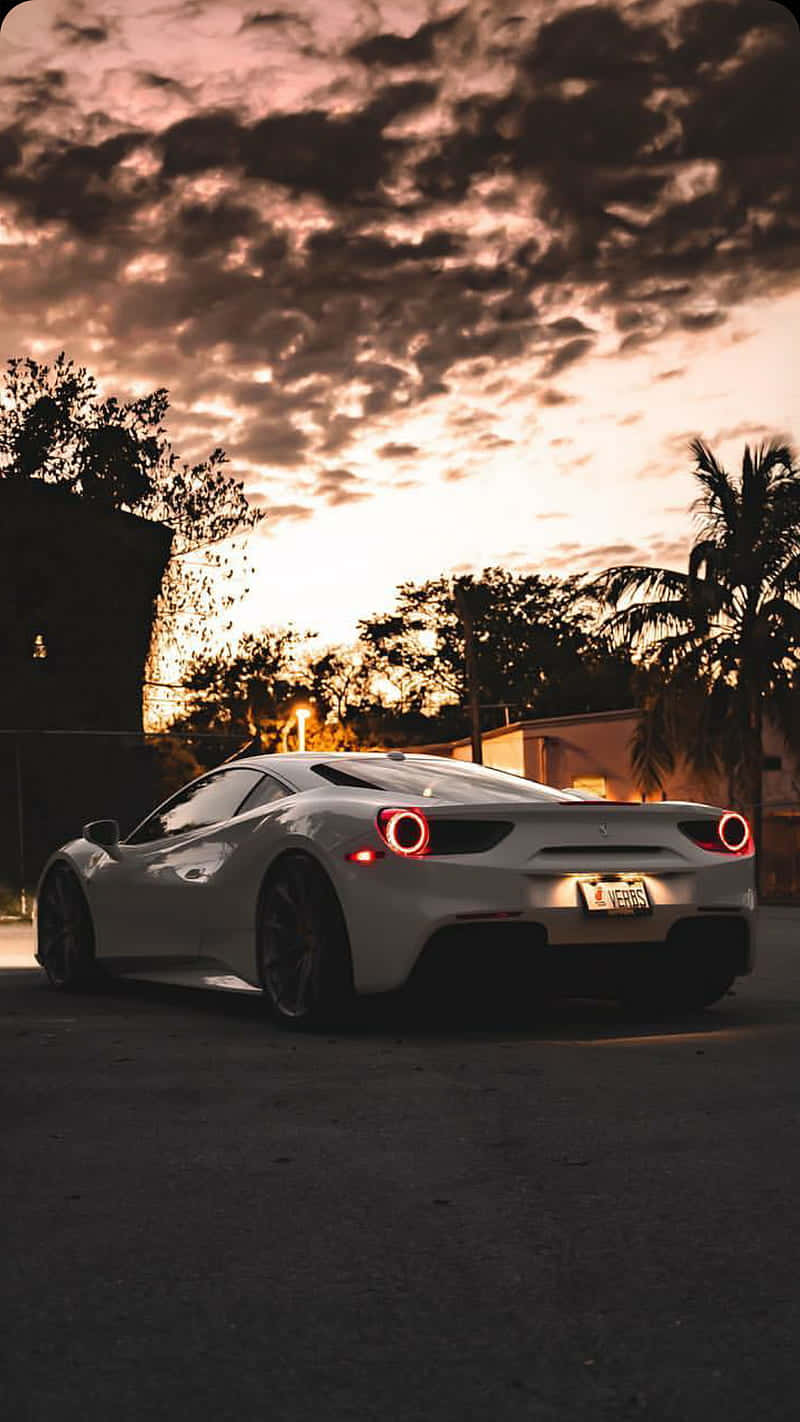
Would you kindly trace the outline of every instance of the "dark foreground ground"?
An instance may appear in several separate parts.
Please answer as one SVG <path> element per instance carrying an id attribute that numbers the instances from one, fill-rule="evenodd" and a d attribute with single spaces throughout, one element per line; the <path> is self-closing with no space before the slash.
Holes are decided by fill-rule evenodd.
<path id="1" fill-rule="evenodd" d="M 794 1422 L 800 1408 L 800 914 L 766 910 L 760 967 L 716 1009 L 681 1023 L 629 1025 L 611 1005 L 569 1002 L 539 1013 L 530 1023 L 387 1020 L 342 1036 L 292 1039 L 265 1022 L 257 998 L 128 985 L 88 998 L 56 996 L 25 962 L 20 930 L 0 924 L 3 1250 L 0 1254 L 0 1414 L 11 1422 L 231 1419 L 388 1419 L 471 1422 L 649 1418 L 691 1422 Z"/>

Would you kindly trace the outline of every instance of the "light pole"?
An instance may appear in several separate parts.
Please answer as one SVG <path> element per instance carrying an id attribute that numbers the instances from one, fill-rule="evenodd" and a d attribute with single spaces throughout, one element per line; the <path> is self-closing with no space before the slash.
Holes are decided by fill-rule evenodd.
<path id="1" fill-rule="evenodd" d="M 309 708 L 303 707 L 296 707 L 295 711 L 298 727 L 298 748 L 301 752 L 305 751 L 305 724 L 307 719 L 311 713 Z"/>

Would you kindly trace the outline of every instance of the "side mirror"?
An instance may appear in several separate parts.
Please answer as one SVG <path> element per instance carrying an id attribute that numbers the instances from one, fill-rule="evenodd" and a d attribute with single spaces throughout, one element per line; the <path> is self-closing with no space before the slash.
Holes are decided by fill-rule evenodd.
<path id="1" fill-rule="evenodd" d="M 83 826 L 83 837 L 92 843 L 108 850 L 114 850 L 119 845 L 119 826 L 117 821 L 112 819 L 89 822 Z"/>

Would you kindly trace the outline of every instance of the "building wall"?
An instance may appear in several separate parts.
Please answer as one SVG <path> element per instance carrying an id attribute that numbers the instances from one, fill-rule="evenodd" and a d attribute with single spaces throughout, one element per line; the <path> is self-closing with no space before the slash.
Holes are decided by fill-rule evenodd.
<path id="1" fill-rule="evenodd" d="M 530 777 L 559 788 L 570 787 L 576 779 L 603 780 L 602 792 L 610 799 L 631 799 L 635 794 L 628 761 L 628 744 L 636 723 L 636 712 L 588 719 L 568 718 L 531 724 L 525 729 L 525 773 Z"/>
<path id="2" fill-rule="evenodd" d="M 488 767 L 508 771 L 523 776 L 529 773 L 526 769 L 524 731 L 520 728 L 504 730 L 504 735 L 491 738 L 485 737 L 483 744 L 483 763 Z M 453 758 L 471 761 L 471 745 L 469 741 L 465 745 L 458 742 L 453 749 Z"/>
<path id="3" fill-rule="evenodd" d="M 630 765 L 630 744 L 639 714 L 634 710 L 524 722 L 483 734 L 483 762 L 488 766 L 508 770 L 557 788 L 569 788 L 577 782 L 585 782 L 584 788 L 596 788 L 609 799 L 639 802 L 642 797 L 635 784 Z M 767 720 L 764 730 L 764 755 L 780 759 L 780 768 L 764 771 L 764 804 L 800 801 L 800 772 L 776 727 Z M 672 775 L 664 778 L 665 798 L 715 804 L 727 804 L 727 778 L 714 775 L 702 780 L 681 757 Z M 460 760 L 471 760 L 471 744 L 468 738 L 445 746 L 409 748 L 427 753 L 448 754 Z"/>
<path id="4" fill-rule="evenodd" d="M 59 487 L 36 480 L 21 482 L 0 479 L 0 728 L 142 730 L 142 679 L 150 643 L 155 602 L 169 555 L 172 535 L 165 526 L 127 514 L 101 509 Z M 36 656 L 36 641 L 46 655 Z"/>
<path id="5" fill-rule="evenodd" d="M 170 551 L 172 532 L 161 525 L 128 514 L 100 509 L 60 488 L 37 481 L 0 480 L 0 889 L 31 888 L 47 856 L 61 843 L 79 833 L 85 819 L 114 816 L 130 829 L 156 800 L 159 772 L 152 749 L 118 732 L 142 732 L 142 679 L 150 645 L 155 602 Z"/>

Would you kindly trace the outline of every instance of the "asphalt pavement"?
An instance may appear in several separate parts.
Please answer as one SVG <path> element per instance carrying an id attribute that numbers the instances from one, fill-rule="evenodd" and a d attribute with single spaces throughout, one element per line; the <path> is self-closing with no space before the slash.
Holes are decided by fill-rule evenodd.
<path id="1" fill-rule="evenodd" d="M 795 1422 L 800 1394 L 800 1254 L 796 1245 L 800 1187 L 800 912 L 763 909 L 759 965 L 716 1009 L 675 1023 L 630 1023 L 611 1003 L 563 1002 L 505 1022 L 499 1008 L 482 1018 L 388 1016 L 342 1034 L 292 1037 L 268 1022 L 259 998 L 125 983 L 85 996 L 54 994 L 31 960 L 30 928 L 0 923 L 3 1263 L 0 1269 L 0 1410 L 12 1422 L 138 1422 L 142 1419 L 409 1422 L 578 1422 L 641 1417 L 679 1422 Z"/>

